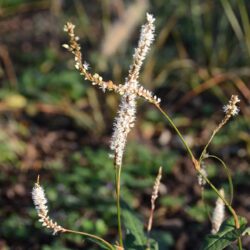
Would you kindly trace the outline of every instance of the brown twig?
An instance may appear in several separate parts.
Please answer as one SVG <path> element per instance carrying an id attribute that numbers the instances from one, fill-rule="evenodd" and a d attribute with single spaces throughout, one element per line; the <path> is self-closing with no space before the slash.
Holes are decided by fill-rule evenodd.
<path id="1" fill-rule="evenodd" d="M 11 87 L 16 87 L 17 83 L 17 79 L 14 68 L 12 61 L 9 54 L 7 46 L 3 45 L 0 45 L 0 57 L 2 60 L 5 68 L 6 74 L 9 80 Z"/>

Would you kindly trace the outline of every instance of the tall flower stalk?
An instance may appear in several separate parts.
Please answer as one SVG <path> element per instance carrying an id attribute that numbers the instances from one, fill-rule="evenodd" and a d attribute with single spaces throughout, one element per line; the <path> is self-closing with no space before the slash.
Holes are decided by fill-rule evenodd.
<path id="1" fill-rule="evenodd" d="M 147 20 L 146 24 L 142 26 L 139 42 L 133 56 L 133 61 L 129 69 L 128 76 L 125 80 L 125 84 L 115 84 L 112 80 L 105 81 L 99 74 L 95 73 L 92 74 L 89 70 L 88 63 L 83 62 L 83 57 L 81 52 L 81 48 L 78 42 L 79 38 L 74 33 L 75 26 L 70 23 L 66 23 L 64 30 L 69 34 L 69 44 L 62 45 L 73 54 L 75 61 L 75 67 L 85 79 L 89 81 L 94 85 L 105 91 L 106 90 L 113 91 L 121 95 L 121 100 L 116 118 L 115 118 L 113 134 L 111 140 L 110 147 L 114 161 L 115 170 L 117 215 L 119 238 L 119 244 L 118 248 L 123 248 L 123 240 L 121 220 L 120 195 L 121 179 L 121 172 L 124 152 L 128 135 L 135 124 L 136 114 L 136 106 L 137 98 L 140 97 L 153 104 L 163 115 L 174 129 L 187 151 L 192 161 L 194 167 L 204 187 L 205 182 L 212 188 L 219 198 L 220 204 L 224 203 L 234 218 L 236 228 L 240 227 L 238 217 L 235 211 L 227 201 L 224 196 L 213 184 L 208 178 L 201 165 L 208 147 L 216 134 L 228 121 L 231 117 L 237 114 L 239 110 L 236 105 L 239 101 L 238 97 L 234 95 L 231 98 L 228 104 L 224 107 L 225 117 L 213 132 L 208 142 L 205 146 L 199 158 L 197 160 L 182 134 L 176 126 L 170 116 L 164 111 L 160 105 L 160 99 L 149 91 L 139 84 L 138 80 L 141 67 L 146 56 L 154 39 L 154 24 L 155 18 L 151 15 L 147 13 Z M 240 237 L 239 239 L 239 245 L 241 245 Z"/>
<path id="2" fill-rule="evenodd" d="M 200 162 L 202 161 L 208 147 L 212 141 L 214 137 L 218 132 L 229 120 L 232 116 L 236 116 L 239 112 L 239 108 L 237 107 L 237 103 L 241 102 L 237 95 L 232 95 L 230 100 L 229 101 L 227 105 L 223 106 L 223 111 L 225 112 L 225 116 L 221 122 L 219 124 L 214 130 L 208 142 L 204 148 L 200 156 L 199 161 Z"/>
<path id="3" fill-rule="evenodd" d="M 139 85 L 138 81 L 140 69 L 154 39 L 154 29 L 155 31 L 154 22 L 155 20 L 153 16 L 147 13 L 147 23 L 141 27 L 141 32 L 140 37 L 137 48 L 135 49 L 133 57 L 133 61 L 130 67 L 129 71 L 128 76 L 125 80 L 125 85 L 121 88 L 124 90 L 124 94 L 122 95 L 117 117 L 115 119 L 113 135 L 112 135 L 110 147 L 113 152 L 112 157 L 114 158 L 114 162 L 116 173 L 117 215 L 119 236 L 119 240 L 120 246 L 123 246 L 121 219 L 120 196 L 120 186 L 122 161 L 128 134 L 134 126 L 135 122 L 136 114 L 136 104 L 137 94 L 136 94 L 139 90 Z"/>
<path id="4" fill-rule="evenodd" d="M 121 102 L 119 108 L 117 117 L 115 118 L 114 129 L 111 141 L 110 147 L 113 152 L 114 161 L 116 166 L 118 167 L 122 165 L 122 160 L 127 139 L 128 134 L 133 127 L 134 127 L 136 115 L 136 102 L 137 96 L 136 92 L 139 90 L 138 85 L 139 85 L 138 80 L 140 70 L 144 60 L 154 39 L 154 31 L 155 29 L 154 24 L 154 20 L 153 15 L 147 14 L 147 23 L 142 26 L 141 33 L 139 41 L 138 46 L 135 50 L 133 57 L 133 61 L 130 67 L 128 76 L 125 80 L 125 85 L 121 88 L 124 89 L 124 94 L 122 95 Z"/>

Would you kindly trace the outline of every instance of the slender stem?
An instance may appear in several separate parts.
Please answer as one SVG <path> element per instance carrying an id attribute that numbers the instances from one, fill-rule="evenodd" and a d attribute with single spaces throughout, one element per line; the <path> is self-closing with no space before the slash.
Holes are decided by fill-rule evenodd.
<path id="1" fill-rule="evenodd" d="M 210 222 L 212 221 L 210 213 L 208 209 L 208 207 L 205 200 L 204 191 L 204 187 L 200 188 L 203 189 L 201 191 L 201 195 L 202 201 L 204 204 L 206 213 L 208 217 Z"/>
<path id="2" fill-rule="evenodd" d="M 208 147 L 212 141 L 214 137 L 217 132 L 217 130 L 216 130 L 214 131 L 213 132 L 213 133 L 210 138 L 208 142 L 205 146 L 199 158 L 199 162 L 201 162 L 202 161 L 204 156 L 206 152 Z"/>
<path id="3" fill-rule="evenodd" d="M 150 238 L 150 233 L 153 219 L 154 209 L 151 208 L 150 215 L 147 228 L 147 246 L 146 250 L 151 250 L 150 245 L 150 240 L 149 242 Z"/>
<path id="4" fill-rule="evenodd" d="M 214 137 L 218 132 L 228 121 L 232 115 L 233 114 L 226 113 L 225 117 L 223 119 L 220 123 L 214 130 L 208 142 L 205 146 L 199 158 L 199 162 L 200 164 L 203 159 L 205 154 L 208 147 L 211 143 Z"/>
<path id="5" fill-rule="evenodd" d="M 175 125 L 173 121 L 169 116 L 159 105 L 155 105 L 164 116 L 169 122 L 174 129 L 178 135 L 180 139 L 184 145 L 188 152 L 192 160 L 196 159 L 195 158 L 190 148 L 187 144 L 185 140 L 179 130 Z"/>
<path id="6" fill-rule="evenodd" d="M 118 227 L 119 241 L 120 246 L 123 247 L 123 242 L 122 231 L 121 220 L 121 216 L 120 199 L 120 186 L 121 170 L 121 166 L 116 166 L 116 193 L 117 197 L 116 198 L 117 214 Z"/>
<path id="7" fill-rule="evenodd" d="M 202 172 L 203 171 L 199 171 L 199 173 L 206 181 L 214 191 L 217 195 L 217 196 L 221 198 L 221 199 L 224 203 L 228 209 L 231 213 L 234 219 L 235 225 L 235 226 L 237 229 L 241 227 L 240 226 L 239 222 L 238 217 L 235 211 L 230 205 L 224 197 L 222 196 L 218 190 L 211 182 Z"/>
<path id="8" fill-rule="evenodd" d="M 110 244 L 110 243 L 99 237 L 98 236 L 83 232 L 73 230 L 67 229 L 63 229 L 65 230 L 64 233 L 71 233 L 83 235 L 90 238 L 97 240 L 101 242 L 109 248 L 109 249 L 114 250 L 116 249 Z"/>
<path id="9" fill-rule="evenodd" d="M 238 240 L 238 244 L 239 250 L 240 250 L 244 249 L 242 248 L 242 244 L 241 237 L 239 237 Z"/>
<path id="10" fill-rule="evenodd" d="M 224 168 L 226 172 L 228 179 L 230 191 L 230 203 L 228 204 L 232 205 L 232 204 L 234 193 L 233 183 L 230 170 L 227 166 L 223 160 L 218 157 L 214 155 L 207 155 L 209 156 L 203 159 L 212 158 L 213 158 L 219 161 Z"/>
<path id="11" fill-rule="evenodd" d="M 193 162 L 195 168 L 199 173 L 206 181 L 214 191 L 217 195 L 219 197 L 220 197 L 227 207 L 229 211 L 230 211 L 234 219 L 235 225 L 237 229 L 240 227 L 238 217 L 235 211 L 230 205 L 227 201 L 220 193 L 218 190 L 204 174 L 200 171 L 200 166 L 199 168 L 200 162 L 201 161 L 198 162 L 194 156 L 190 148 L 187 144 L 185 140 L 182 135 L 178 129 L 175 125 L 171 118 L 169 117 L 167 113 L 166 114 L 159 105 L 155 105 L 164 116 L 169 122 L 176 132 L 183 143 L 189 154 Z M 205 148 L 209 145 L 217 131 L 215 132 L 214 132 Z M 203 152 L 202 153 L 200 158 L 202 158 Z"/>

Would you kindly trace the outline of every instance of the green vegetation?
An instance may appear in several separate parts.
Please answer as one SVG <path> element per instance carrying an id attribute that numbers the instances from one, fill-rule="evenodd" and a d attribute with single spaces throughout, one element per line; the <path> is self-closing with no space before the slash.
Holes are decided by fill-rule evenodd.
<path id="1" fill-rule="evenodd" d="M 96 244 L 79 235 L 61 234 L 54 236 L 39 223 L 31 198 L 31 191 L 38 175 L 47 195 L 52 218 L 64 227 L 97 235 L 113 243 L 117 240 L 117 227 L 113 162 L 109 157 L 109 144 L 113 123 L 119 101 L 119 97 L 111 93 L 102 94 L 81 77 L 75 69 L 73 57 L 60 46 L 68 40 L 62 28 L 66 21 L 71 20 L 76 26 L 85 59 L 90 63 L 91 71 L 96 72 L 117 83 L 124 83 L 138 37 L 140 25 L 144 22 L 144 13 L 139 17 L 130 15 L 130 19 L 140 19 L 117 50 L 110 54 L 104 53 L 104 41 L 112 26 L 136 1 L 117 1 L 117 5 L 109 1 L 56 1 L 0 0 L 0 188 L 0 249 L 100 249 Z M 155 92 L 162 100 L 162 106 L 170 115 L 197 157 L 209 138 L 213 130 L 223 117 L 222 106 L 227 103 L 233 93 L 241 98 L 239 116 L 231 120 L 215 137 L 208 151 L 222 158 L 230 169 L 235 189 L 233 206 L 238 214 L 250 221 L 246 199 L 249 195 L 250 113 L 249 103 L 250 93 L 249 83 L 250 79 L 250 26 L 249 19 L 250 3 L 245 0 L 216 1 L 178 0 L 155 0 L 150 6 L 144 1 L 139 1 L 141 10 L 145 8 L 156 17 L 156 40 L 140 74 L 141 84 Z M 201 247 L 211 227 L 208 215 L 212 213 L 216 198 L 215 193 L 206 186 L 202 201 L 196 174 L 186 151 L 175 132 L 154 107 L 140 100 L 138 108 L 136 127 L 131 133 L 125 154 L 121 183 L 121 193 L 124 225 L 127 229 L 126 249 L 138 249 L 147 242 L 143 232 L 149 216 L 152 189 L 159 166 L 163 166 L 163 176 L 154 216 L 151 249 L 192 249 L 193 245 Z M 219 188 L 223 187 L 229 199 L 231 189 L 227 174 L 216 159 L 210 158 L 206 162 L 209 179 Z M 245 230 L 246 221 L 240 218 L 241 226 L 239 230 L 232 229 L 232 222 L 230 217 L 224 224 L 219 236 L 226 230 L 232 242 Z M 219 241 L 219 247 L 215 238 L 207 237 L 205 241 L 217 250 L 229 245 L 228 241 Z M 243 237 L 243 247 L 247 247 L 249 239 Z M 120 37 L 115 34 L 111 46 Z M 126 23 L 121 27 L 126 31 Z"/>

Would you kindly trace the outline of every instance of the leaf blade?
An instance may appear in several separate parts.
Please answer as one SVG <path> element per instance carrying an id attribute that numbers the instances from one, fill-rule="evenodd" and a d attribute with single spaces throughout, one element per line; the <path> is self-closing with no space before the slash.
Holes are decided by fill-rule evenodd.
<path id="1" fill-rule="evenodd" d="M 144 233 L 143 229 L 143 225 L 139 218 L 138 217 L 127 205 L 123 203 L 123 206 L 122 215 L 125 227 L 127 231 L 126 239 L 125 241 L 125 245 L 126 249 L 132 250 L 133 249 L 139 250 L 140 249 L 144 249 L 147 243 L 147 238 Z"/>
<path id="2" fill-rule="evenodd" d="M 239 217 L 240 228 L 236 230 L 234 223 L 234 219 L 231 217 L 222 224 L 221 228 L 217 234 L 213 235 L 208 235 L 205 239 L 202 249 L 203 250 L 218 250 L 223 249 L 229 245 L 238 238 L 242 234 L 246 227 L 247 222 L 245 218 L 243 217 Z"/>

